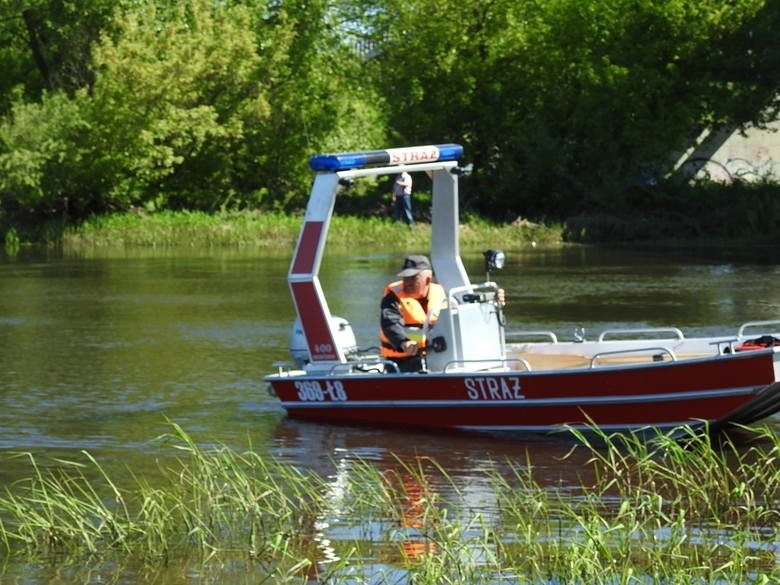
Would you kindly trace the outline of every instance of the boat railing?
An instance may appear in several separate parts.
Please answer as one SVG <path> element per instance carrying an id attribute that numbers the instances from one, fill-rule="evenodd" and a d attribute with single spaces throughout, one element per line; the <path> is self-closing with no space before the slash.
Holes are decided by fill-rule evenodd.
<path id="1" fill-rule="evenodd" d="M 445 364 L 442 370 L 443 373 L 447 373 L 450 366 L 460 365 L 462 367 L 468 364 L 481 364 L 487 366 L 481 369 L 469 370 L 472 371 L 479 371 L 496 370 L 496 364 L 500 364 L 500 368 L 509 369 L 507 364 L 521 364 L 526 371 L 532 371 L 532 368 L 530 364 L 527 360 L 520 358 L 509 358 L 505 359 L 466 360 L 454 360 Z"/>
<path id="2" fill-rule="evenodd" d="M 380 358 L 372 358 L 368 359 L 354 360 L 334 364 L 326 374 L 332 376 L 341 373 L 352 373 L 356 371 L 366 374 L 398 373 L 399 369 L 397 364 L 391 360 Z"/>
<path id="3" fill-rule="evenodd" d="M 288 375 L 293 371 L 299 370 L 297 364 L 287 361 L 276 361 L 272 363 L 273 367 L 277 368 L 279 376 Z"/>
<path id="4" fill-rule="evenodd" d="M 771 325 L 775 326 L 780 325 L 780 320 L 769 320 L 765 321 L 759 321 L 747 322 L 742 325 L 739 329 L 737 335 L 739 339 L 746 337 L 745 330 L 749 328 L 758 327 L 766 327 Z M 771 332 L 763 331 L 760 333 L 768 335 L 780 336 L 780 332 Z"/>
<path id="5" fill-rule="evenodd" d="M 673 327 L 667 327 L 665 328 L 651 328 L 629 329 L 612 329 L 603 331 L 600 335 L 598 339 L 599 342 L 605 341 L 608 335 L 625 335 L 630 334 L 634 335 L 641 334 L 672 333 L 677 339 L 681 340 L 685 339 L 683 332 L 679 328 Z"/>
<path id="6" fill-rule="evenodd" d="M 672 361 L 677 361 L 677 356 L 671 349 L 661 346 L 657 347 L 647 347 L 609 351 L 599 352 L 593 355 L 590 362 L 590 369 L 594 368 L 598 359 L 610 356 L 622 355 L 641 352 L 652 352 L 652 361 L 662 361 L 662 358 L 658 359 L 664 354 L 669 355 Z"/>
<path id="7" fill-rule="evenodd" d="M 463 304 L 470 304 L 476 302 L 483 302 L 489 299 L 479 291 L 484 291 L 488 294 L 495 294 L 499 287 L 496 282 L 489 281 L 477 284 L 472 284 L 451 288 L 448 293 L 448 301 L 456 306 Z"/>
<path id="8" fill-rule="evenodd" d="M 541 330 L 537 331 L 508 331 L 504 334 L 508 341 L 510 338 L 512 342 L 518 342 L 518 338 L 529 337 L 549 337 L 552 343 L 558 343 L 558 339 L 555 333 L 551 331 L 544 331 Z"/>
<path id="9" fill-rule="evenodd" d="M 708 343 L 710 344 L 708 345 L 716 347 L 717 354 L 720 355 L 731 354 L 735 352 L 735 345 L 740 341 L 738 337 L 731 338 L 717 339 Z"/>

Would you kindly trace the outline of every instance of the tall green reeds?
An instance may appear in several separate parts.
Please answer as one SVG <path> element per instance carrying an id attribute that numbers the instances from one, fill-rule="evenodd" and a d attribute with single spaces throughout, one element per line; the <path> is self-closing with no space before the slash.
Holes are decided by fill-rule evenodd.
<path id="1" fill-rule="evenodd" d="M 135 489 L 120 490 L 95 459 L 85 452 L 82 461 L 56 461 L 46 469 L 29 455 L 31 476 L 0 495 L 0 544 L 6 557 L 21 553 L 31 560 L 57 554 L 90 554 L 93 561 L 119 555 L 151 567 L 198 555 L 203 561 L 229 556 L 242 558 L 270 583 L 317 581 L 321 583 L 404 582 L 420 585 L 526 583 L 610 585 L 765 584 L 780 582 L 780 438 L 770 428 L 755 430 L 748 444 L 678 429 L 673 435 L 639 436 L 573 432 L 578 439 L 563 463 L 575 461 L 571 454 L 586 451 L 588 463 L 579 467 L 580 485 L 540 481 L 532 453 L 519 460 L 481 464 L 482 473 L 470 473 L 466 483 L 427 457 L 370 461 L 350 457 L 334 462 L 335 471 L 325 477 L 261 457 L 251 449 L 240 452 L 221 446 L 204 449 L 176 424 L 164 439 L 182 455 L 154 481 L 135 476 Z"/>
<path id="2" fill-rule="evenodd" d="M 771 582 L 780 578 L 776 560 L 780 530 L 780 468 L 778 464 L 780 438 L 768 428 L 757 432 L 750 447 L 738 446 L 728 438 L 714 446 L 711 435 L 683 428 L 666 435 L 659 433 L 652 437 L 620 434 L 609 436 L 597 431 L 590 436 L 573 431 L 591 454 L 592 483 L 583 485 L 580 495 L 557 505 L 564 521 L 553 551 L 553 566 L 558 564 L 568 578 L 590 583 L 633 582 L 674 583 L 748 583 Z M 606 570 L 616 581 L 600 576 Z"/>
<path id="3" fill-rule="evenodd" d="M 33 555 L 89 553 L 95 555 L 119 552 L 155 562 L 195 552 L 206 557 L 221 552 L 239 550 L 245 555 L 267 565 L 270 572 L 297 571 L 309 562 L 297 553 L 305 549 L 312 522 L 323 503 L 320 479 L 291 467 L 264 460 L 251 450 L 241 453 L 222 447 L 210 450 L 200 449 L 180 427 L 173 425 L 175 431 L 164 438 L 184 454 L 176 465 L 162 470 L 164 479 L 161 485 L 153 486 L 143 478 L 136 478 L 138 488 L 126 494 L 120 491 L 93 457 L 83 451 L 86 462 L 58 460 L 59 468 L 45 472 L 30 454 L 32 477 L 9 488 L 0 499 L 0 540 L 8 553 L 22 552 Z"/>

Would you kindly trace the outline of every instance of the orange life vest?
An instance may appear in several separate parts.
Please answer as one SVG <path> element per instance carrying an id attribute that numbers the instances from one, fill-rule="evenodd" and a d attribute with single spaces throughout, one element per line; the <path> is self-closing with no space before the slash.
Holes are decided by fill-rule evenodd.
<path id="1" fill-rule="evenodd" d="M 403 281 L 398 281 L 388 285 L 384 291 L 385 295 L 392 293 L 399 299 L 401 313 L 408 338 L 417 342 L 420 348 L 425 347 L 426 341 L 423 329 L 426 319 L 426 313 L 423 309 L 419 299 L 405 294 L 403 288 Z M 433 323 L 437 320 L 440 310 L 445 306 L 446 294 L 441 284 L 430 282 L 427 295 L 428 322 Z M 383 357 L 392 358 L 401 358 L 410 356 L 393 348 L 389 340 L 380 328 L 380 352 Z"/>

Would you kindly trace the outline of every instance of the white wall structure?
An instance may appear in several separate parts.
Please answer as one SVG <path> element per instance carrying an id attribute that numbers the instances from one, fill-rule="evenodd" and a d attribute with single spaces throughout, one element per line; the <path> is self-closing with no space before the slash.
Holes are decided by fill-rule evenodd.
<path id="1" fill-rule="evenodd" d="M 698 138 L 695 145 L 679 157 L 672 172 L 700 179 L 708 179 L 723 183 L 731 183 L 735 181 L 765 181 L 776 182 L 780 181 L 780 119 L 769 124 L 766 129 L 750 127 L 741 132 L 733 128 L 725 128 L 715 132 L 705 131 Z"/>

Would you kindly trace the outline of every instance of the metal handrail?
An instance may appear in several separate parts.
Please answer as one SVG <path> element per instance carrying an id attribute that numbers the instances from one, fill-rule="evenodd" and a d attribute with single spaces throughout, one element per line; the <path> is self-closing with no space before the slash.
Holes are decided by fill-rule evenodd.
<path id="1" fill-rule="evenodd" d="M 590 369 L 594 368 L 596 360 L 601 357 L 613 355 L 642 352 L 660 352 L 668 354 L 671 357 L 672 361 L 677 361 L 677 358 L 673 351 L 665 347 L 646 347 L 642 348 L 610 351 L 597 353 L 591 358 Z"/>
<path id="2" fill-rule="evenodd" d="M 749 327 L 754 327 L 772 325 L 780 325 L 780 320 L 770 320 L 766 321 L 760 321 L 746 322 L 739 328 L 738 333 L 738 338 L 742 338 L 745 337 L 744 330 Z"/>
<path id="3" fill-rule="evenodd" d="M 448 294 L 448 300 L 453 301 L 456 308 L 459 305 L 464 304 L 462 300 L 458 300 L 457 295 L 463 296 L 462 293 L 473 293 L 480 290 L 488 289 L 492 292 L 496 292 L 499 288 L 497 283 L 492 281 L 487 281 L 483 283 L 465 285 L 449 289 Z"/>
<path id="4" fill-rule="evenodd" d="M 278 375 L 283 375 L 288 374 L 293 368 L 297 368 L 297 364 L 289 361 L 276 361 L 272 363 L 272 367 L 278 368 Z"/>
<path id="5" fill-rule="evenodd" d="M 514 342 L 516 336 L 546 336 L 550 337 L 552 343 L 557 343 L 558 339 L 555 333 L 551 331 L 544 331 L 540 330 L 538 331 L 509 331 L 505 333 L 506 337 L 511 337 Z"/>
<path id="6" fill-rule="evenodd" d="M 673 327 L 669 327 L 667 328 L 654 328 L 632 329 L 619 329 L 607 330 L 601 333 L 598 339 L 599 342 L 602 342 L 607 334 L 630 334 L 659 333 L 666 332 L 675 334 L 678 339 L 685 340 L 683 332 L 679 328 Z"/>
<path id="7" fill-rule="evenodd" d="M 719 355 L 734 353 L 735 349 L 734 344 L 738 342 L 740 338 L 734 337 L 736 338 L 731 338 L 721 339 L 709 342 L 709 346 L 716 346 L 718 354 Z"/>
<path id="8" fill-rule="evenodd" d="M 473 360 L 454 360 L 446 363 L 442 371 L 443 373 L 447 373 L 448 368 L 452 365 L 456 364 L 477 363 L 493 363 L 498 362 L 505 366 L 509 363 L 521 363 L 527 371 L 532 371 L 531 365 L 525 359 L 519 358 L 510 358 L 508 359 L 495 359 Z"/>
<path id="9" fill-rule="evenodd" d="M 391 360 L 385 359 L 367 359 L 363 360 L 359 360 L 336 363 L 330 369 L 327 375 L 331 376 L 336 374 L 338 370 L 347 369 L 350 371 L 356 366 L 364 365 L 367 366 L 375 366 L 382 365 L 386 368 L 388 367 L 395 372 L 399 371 L 398 365 Z"/>

